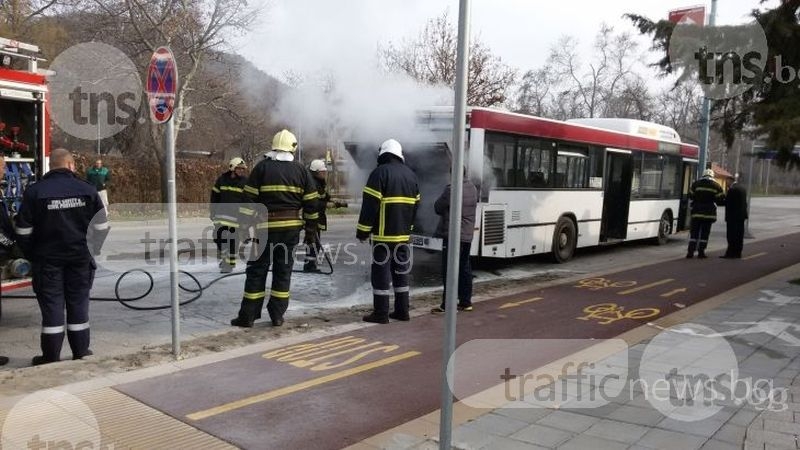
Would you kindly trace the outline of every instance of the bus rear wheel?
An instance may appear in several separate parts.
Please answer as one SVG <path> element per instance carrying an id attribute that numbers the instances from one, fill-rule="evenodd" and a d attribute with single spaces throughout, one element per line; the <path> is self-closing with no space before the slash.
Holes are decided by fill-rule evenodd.
<path id="1" fill-rule="evenodd" d="M 552 251 L 554 260 L 558 263 L 563 263 L 568 261 L 573 258 L 577 242 L 577 234 L 574 222 L 568 218 L 563 217 L 558 220 L 555 229 L 552 245 Z"/>
<path id="2" fill-rule="evenodd" d="M 668 211 L 664 211 L 659 222 L 658 234 L 654 241 L 655 245 L 663 245 L 667 244 L 669 240 L 669 236 L 672 230 L 672 219 L 671 215 Z"/>

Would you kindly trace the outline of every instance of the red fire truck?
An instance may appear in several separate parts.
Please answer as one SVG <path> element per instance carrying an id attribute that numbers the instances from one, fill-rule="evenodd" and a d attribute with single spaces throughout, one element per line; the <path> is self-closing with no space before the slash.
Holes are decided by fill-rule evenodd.
<path id="1" fill-rule="evenodd" d="M 11 217 L 18 209 L 22 198 L 22 194 L 28 185 L 39 179 L 47 170 L 47 156 L 50 150 L 50 121 L 48 109 L 48 92 L 45 75 L 38 67 L 40 51 L 38 46 L 0 37 L 0 149 L 5 157 L 5 175 L 0 186 L 0 199 Z M 21 259 L 21 253 L 0 262 L 0 272 L 2 276 L 2 291 L 23 287 L 30 285 L 30 279 L 25 277 L 27 262 Z"/>

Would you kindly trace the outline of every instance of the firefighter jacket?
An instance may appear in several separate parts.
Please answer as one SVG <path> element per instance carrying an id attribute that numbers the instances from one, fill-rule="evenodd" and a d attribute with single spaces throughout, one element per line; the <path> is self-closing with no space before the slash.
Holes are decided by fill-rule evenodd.
<path id="1" fill-rule="evenodd" d="M 405 243 L 409 241 L 420 199 L 417 178 L 411 169 L 398 159 L 392 156 L 385 158 L 379 158 L 379 166 L 372 171 L 363 190 L 362 207 L 357 226 L 357 236 L 358 240 L 364 240 L 371 235 L 374 242 Z"/>
<path id="2" fill-rule="evenodd" d="M 240 206 L 249 202 L 249 198 L 244 194 L 244 188 L 247 178 L 238 176 L 231 170 L 222 174 L 217 180 L 212 188 L 210 200 L 210 215 L 215 225 L 237 227 L 239 222 Z"/>
<path id="3" fill-rule="evenodd" d="M 331 196 L 327 189 L 327 184 L 325 180 L 314 178 L 319 196 L 317 207 L 318 216 L 318 226 L 319 230 L 323 231 L 327 229 L 327 218 L 326 211 L 328 204 L 331 200 Z"/>
<path id="4" fill-rule="evenodd" d="M 689 191 L 689 197 L 692 201 L 691 212 L 691 219 L 707 220 L 712 222 L 716 221 L 716 205 L 724 205 L 725 201 L 725 195 L 720 185 L 712 179 L 708 177 L 704 177 L 695 181 L 692 185 Z"/>
<path id="5" fill-rule="evenodd" d="M 94 186 L 80 179 L 67 168 L 51 170 L 38 182 L 28 187 L 24 193 L 20 210 L 16 217 L 16 230 L 18 241 L 27 259 L 36 262 L 47 261 L 81 262 L 91 258 L 89 244 L 95 252 L 99 250 L 109 231 L 105 208 Z"/>
<path id="6" fill-rule="evenodd" d="M 265 229 L 282 231 L 302 228 L 305 224 L 305 228 L 315 228 L 319 215 L 317 210 L 319 194 L 311 174 L 305 167 L 295 162 L 264 159 L 256 165 L 250 174 L 244 187 L 245 194 L 254 202 L 265 205 L 267 209 L 267 217 L 259 216 L 255 218 L 257 229 Z M 243 210 L 243 214 L 256 217 L 256 210 Z"/>

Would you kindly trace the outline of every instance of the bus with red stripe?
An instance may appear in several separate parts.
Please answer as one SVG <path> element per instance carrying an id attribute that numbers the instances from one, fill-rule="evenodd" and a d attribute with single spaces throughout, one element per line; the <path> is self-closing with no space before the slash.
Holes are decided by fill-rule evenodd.
<path id="1" fill-rule="evenodd" d="M 671 234 L 687 228 L 688 189 L 696 172 L 698 146 L 682 143 L 677 131 L 665 126 L 632 119 L 582 119 L 559 121 L 487 108 L 470 107 L 467 112 L 466 170 L 479 191 L 479 201 L 471 251 L 475 257 L 508 258 L 550 253 L 558 263 L 570 260 L 577 249 L 647 238 L 664 245 Z M 442 249 L 442 240 L 432 235 L 438 219 L 433 212 L 433 203 L 449 182 L 450 156 L 453 116 L 452 108 L 440 108 L 418 113 L 413 132 L 394 134 L 403 144 L 407 162 L 419 177 L 422 199 L 411 240 L 414 246 L 434 250 Z M 348 142 L 346 147 L 357 163 L 363 167 L 370 148 Z"/>

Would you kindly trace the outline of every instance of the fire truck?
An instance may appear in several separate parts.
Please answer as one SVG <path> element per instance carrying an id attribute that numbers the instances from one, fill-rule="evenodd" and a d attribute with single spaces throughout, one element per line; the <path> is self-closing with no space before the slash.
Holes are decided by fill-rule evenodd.
<path id="1" fill-rule="evenodd" d="M 50 122 L 48 108 L 48 91 L 45 72 L 38 68 L 38 63 L 44 60 L 40 58 L 40 50 L 38 46 L 0 37 L 0 149 L 5 157 L 5 175 L 0 181 L 0 198 L 11 218 L 19 208 L 24 190 L 41 177 L 47 170 L 47 156 L 50 150 Z M 31 282 L 27 276 L 30 266 L 16 249 L 6 260 L 0 260 L 0 276 L 2 276 L 2 291 L 30 286 Z"/>

